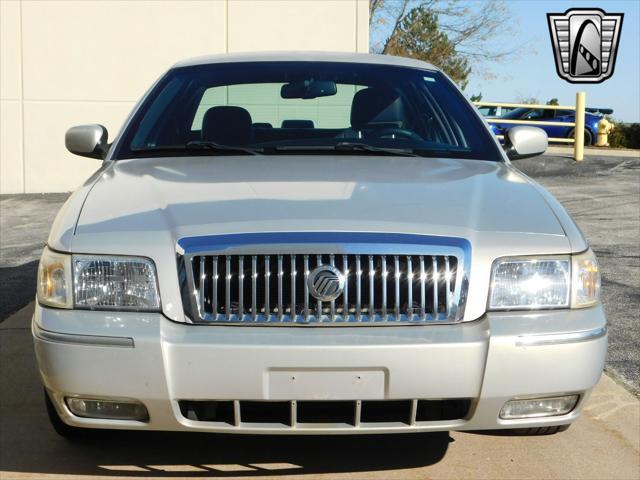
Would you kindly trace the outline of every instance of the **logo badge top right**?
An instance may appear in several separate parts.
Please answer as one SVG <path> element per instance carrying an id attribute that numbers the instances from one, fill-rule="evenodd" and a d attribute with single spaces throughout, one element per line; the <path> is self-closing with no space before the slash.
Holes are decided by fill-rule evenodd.
<path id="1" fill-rule="evenodd" d="M 624 13 L 607 13 L 600 9 L 570 9 L 563 13 L 551 13 L 547 14 L 550 35 L 556 62 L 556 69 L 559 76 L 571 83 L 600 83 L 613 75 Z"/>

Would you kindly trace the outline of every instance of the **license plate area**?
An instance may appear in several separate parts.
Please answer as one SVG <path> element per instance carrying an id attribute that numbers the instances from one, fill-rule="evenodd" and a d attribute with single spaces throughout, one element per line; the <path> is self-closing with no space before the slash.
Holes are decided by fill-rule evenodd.
<path id="1" fill-rule="evenodd" d="M 387 382 L 387 372 L 383 369 L 353 370 L 332 370 L 316 369 L 312 370 L 272 369 L 267 372 L 267 398 L 277 400 L 349 400 L 384 399 Z"/>

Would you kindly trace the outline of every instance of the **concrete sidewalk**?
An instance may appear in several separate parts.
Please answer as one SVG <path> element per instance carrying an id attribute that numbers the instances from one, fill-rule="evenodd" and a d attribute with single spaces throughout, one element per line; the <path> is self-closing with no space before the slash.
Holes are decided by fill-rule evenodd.
<path id="1" fill-rule="evenodd" d="M 589 156 L 610 157 L 640 158 L 640 150 L 628 149 L 620 149 L 605 147 L 588 147 L 584 149 L 585 157 Z M 563 145 L 550 145 L 544 154 L 551 155 L 558 155 L 563 156 L 568 155 L 573 158 L 574 149 L 573 146 Z"/>
<path id="2" fill-rule="evenodd" d="M 288 478 L 457 479 L 525 479 L 640 479 L 640 401 L 608 377 L 604 375 L 589 402 L 584 416 L 567 431 L 553 436 L 520 437 L 454 432 L 376 436 L 306 436 L 287 437 L 230 436 L 203 434 L 120 432 L 102 434 L 73 444 L 57 436 L 48 424 L 33 353 L 29 327 L 33 308 L 30 304 L 0 324 L 0 376 L 3 388 L 0 396 L 1 426 L 0 433 L 0 479 L 89 478 L 187 478 L 210 477 L 239 478 Z"/>

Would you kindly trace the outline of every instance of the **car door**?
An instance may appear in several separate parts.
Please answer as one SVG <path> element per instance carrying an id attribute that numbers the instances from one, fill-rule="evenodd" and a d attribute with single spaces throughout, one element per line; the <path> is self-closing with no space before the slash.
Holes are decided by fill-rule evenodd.
<path id="1" fill-rule="evenodd" d="M 492 130 L 499 135 L 504 135 L 509 129 L 519 125 L 536 126 L 535 121 L 543 116 L 544 112 L 542 109 L 517 109 L 517 112 L 510 112 L 510 114 L 505 117 L 505 120 L 514 120 L 526 122 L 526 123 L 519 124 L 496 122 L 492 124 Z M 518 113 L 515 116 L 514 113 Z"/>
<path id="2" fill-rule="evenodd" d="M 567 126 L 563 125 L 558 125 L 556 126 L 548 126 L 547 132 L 549 137 L 563 138 L 568 137 L 570 133 L 574 127 L 570 125 Z M 575 122 L 575 115 L 574 111 L 570 110 L 555 110 L 554 121 L 564 123 L 571 123 Z"/>

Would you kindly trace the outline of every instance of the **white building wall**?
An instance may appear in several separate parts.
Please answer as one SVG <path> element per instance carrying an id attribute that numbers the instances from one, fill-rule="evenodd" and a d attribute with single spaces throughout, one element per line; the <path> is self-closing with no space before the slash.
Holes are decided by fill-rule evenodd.
<path id="1" fill-rule="evenodd" d="M 69 154 L 64 147 L 64 133 L 70 126 L 86 123 L 100 123 L 106 126 L 113 138 L 137 100 L 158 77 L 175 62 L 185 58 L 213 53 L 266 50 L 293 50 L 368 51 L 368 0 L 151 0 L 147 1 L 81 0 L 72 1 L 0 0 L 0 193 L 56 192 L 73 190 L 99 166 L 99 162 Z"/>

